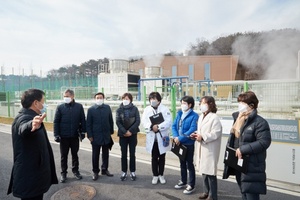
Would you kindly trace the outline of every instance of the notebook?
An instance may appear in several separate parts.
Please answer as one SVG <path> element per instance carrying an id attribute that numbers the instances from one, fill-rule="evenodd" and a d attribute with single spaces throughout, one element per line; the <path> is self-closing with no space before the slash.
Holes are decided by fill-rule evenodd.
<path id="1" fill-rule="evenodd" d="M 247 170 L 249 158 L 248 156 L 243 156 L 243 158 L 241 159 L 237 159 L 239 158 L 235 156 L 236 152 L 237 151 L 233 148 L 228 146 L 226 146 L 226 149 L 224 157 L 224 164 L 237 170 L 243 173 L 247 173 Z"/>
<path id="2" fill-rule="evenodd" d="M 163 116 L 161 112 L 158 113 L 153 115 L 154 116 L 149 117 L 152 124 L 153 125 L 158 124 L 162 124 L 160 123 L 164 122 L 164 120 Z"/>
<path id="3" fill-rule="evenodd" d="M 172 144 L 171 151 L 181 159 L 181 160 L 185 160 L 187 151 L 187 147 L 181 144 L 180 145 L 176 145 L 175 142 L 172 142 Z"/>

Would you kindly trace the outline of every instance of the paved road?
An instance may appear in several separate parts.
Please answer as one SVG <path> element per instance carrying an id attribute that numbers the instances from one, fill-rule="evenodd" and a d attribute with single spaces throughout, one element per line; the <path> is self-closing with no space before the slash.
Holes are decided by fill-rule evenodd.
<path id="1" fill-rule="evenodd" d="M 167 154 L 167 164 L 165 174 L 167 181 L 166 185 L 151 185 L 152 176 L 150 162 L 150 155 L 146 153 L 144 147 L 137 147 L 137 181 L 132 181 L 128 179 L 125 181 L 120 181 L 120 149 L 118 143 L 115 144 L 111 152 L 109 170 L 116 175 L 112 177 L 101 176 L 97 181 L 92 181 L 91 164 L 91 149 L 88 141 L 84 140 L 81 144 L 81 149 L 79 153 L 80 163 L 80 171 L 84 178 L 78 182 L 69 172 L 68 181 L 62 184 L 53 185 L 45 195 L 45 199 L 50 199 L 54 196 L 56 192 L 69 186 L 86 185 L 94 187 L 96 192 L 95 200 L 102 199 L 108 200 L 119 199 L 147 200 L 160 199 L 178 200 L 183 199 L 197 199 L 202 187 L 202 181 L 201 176 L 197 173 L 196 186 L 196 191 L 190 195 L 182 194 L 183 190 L 175 190 L 174 186 L 180 178 L 179 165 L 179 161 L 171 152 Z M 0 200 L 11 200 L 16 199 L 11 195 L 7 196 L 6 193 L 12 166 L 12 150 L 11 143 L 10 126 L 0 124 L 0 180 Z M 262 196 L 261 200 L 295 200 L 300 198 L 299 186 L 292 186 L 284 185 L 284 186 L 270 182 L 274 186 L 268 186 L 268 194 Z M 218 182 L 220 200 L 237 200 L 241 198 L 237 185 L 233 179 L 223 180 L 219 177 Z M 52 143 L 56 164 L 57 172 L 58 176 L 60 172 L 59 165 L 59 144 Z M 49 132 L 49 139 L 53 141 L 52 133 Z"/>

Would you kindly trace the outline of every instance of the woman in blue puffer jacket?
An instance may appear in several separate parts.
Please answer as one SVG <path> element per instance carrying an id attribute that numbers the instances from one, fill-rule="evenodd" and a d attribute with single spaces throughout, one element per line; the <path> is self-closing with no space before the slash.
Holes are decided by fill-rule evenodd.
<path id="1" fill-rule="evenodd" d="M 184 194 L 188 194 L 192 193 L 195 189 L 195 169 L 193 161 L 194 151 L 194 144 L 195 140 L 190 138 L 190 135 L 196 131 L 197 129 L 198 114 L 193 110 L 195 102 L 193 97 L 189 96 L 186 96 L 181 99 L 181 110 L 177 114 L 176 118 L 172 126 L 172 132 L 174 141 L 177 145 L 182 144 L 186 146 L 187 148 L 186 158 L 183 160 L 180 159 L 181 179 L 175 186 L 176 189 L 180 189 L 186 186 L 186 188 L 183 192 Z M 189 172 L 189 183 L 187 183 L 187 169 Z"/>

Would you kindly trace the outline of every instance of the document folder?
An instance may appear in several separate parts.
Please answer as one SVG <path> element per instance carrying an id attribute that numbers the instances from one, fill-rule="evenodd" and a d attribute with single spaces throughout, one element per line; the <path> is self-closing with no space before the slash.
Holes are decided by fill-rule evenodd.
<path id="1" fill-rule="evenodd" d="M 176 145 L 175 142 L 172 142 L 172 144 L 171 151 L 181 159 L 181 160 L 185 160 L 187 151 L 187 147 L 181 144 L 180 145 Z"/>
<path id="2" fill-rule="evenodd" d="M 226 146 L 226 149 L 224 159 L 224 164 L 237 170 L 243 173 L 247 173 L 247 170 L 249 157 L 244 155 L 242 159 L 238 159 L 238 157 L 236 157 L 236 151 L 235 149 L 228 146 Z"/>
<path id="3" fill-rule="evenodd" d="M 164 120 L 162 113 L 160 113 L 162 112 L 158 113 L 150 117 L 149 117 L 152 124 L 153 125 L 159 124 L 165 121 Z"/>

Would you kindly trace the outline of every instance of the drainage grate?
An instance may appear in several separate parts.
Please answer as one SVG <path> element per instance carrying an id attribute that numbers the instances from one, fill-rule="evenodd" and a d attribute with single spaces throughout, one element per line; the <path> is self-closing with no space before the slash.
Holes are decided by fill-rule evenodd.
<path id="1" fill-rule="evenodd" d="M 96 191 L 94 187 L 87 185 L 75 185 L 73 186 L 69 186 L 59 190 L 53 196 L 52 194 L 51 200 L 62 200 L 60 199 L 67 200 L 90 200 L 94 198 L 96 194 Z"/>

